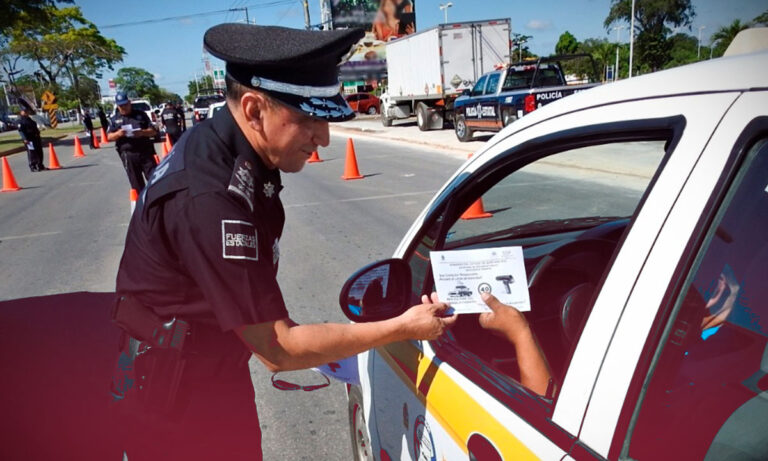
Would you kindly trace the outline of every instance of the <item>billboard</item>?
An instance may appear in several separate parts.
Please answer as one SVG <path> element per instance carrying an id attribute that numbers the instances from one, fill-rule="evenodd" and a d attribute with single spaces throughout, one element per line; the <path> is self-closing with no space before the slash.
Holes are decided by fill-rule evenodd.
<path id="1" fill-rule="evenodd" d="M 415 10 L 415 0 L 331 0 L 331 10 L 333 29 L 354 28 L 362 28 L 366 31 L 366 35 L 357 45 L 348 62 L 341 66 L 341 80 L 376 78 L 381 77 L 386 73 L 386 57 L 385 44 L 390 41 L 416 32 Z"/>

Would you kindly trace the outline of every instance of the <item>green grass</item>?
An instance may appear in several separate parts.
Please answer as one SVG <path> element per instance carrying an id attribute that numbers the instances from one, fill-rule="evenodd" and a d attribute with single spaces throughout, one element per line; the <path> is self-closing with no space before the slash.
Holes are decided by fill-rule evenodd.
<path id="1" fill-rule="evenodd" d="M 16 153 L 25 151 L 24 145 L 17 130 L 12 130 L 6 132 L 0 133 L 0 157 Z M 71 133 L 82 131 L 82 126 L 76 126 L 53 129 L 46 129 L 41 132 L 42 145 L 45 149 L 48 143 L 53 142 L 66 136 Z"/>

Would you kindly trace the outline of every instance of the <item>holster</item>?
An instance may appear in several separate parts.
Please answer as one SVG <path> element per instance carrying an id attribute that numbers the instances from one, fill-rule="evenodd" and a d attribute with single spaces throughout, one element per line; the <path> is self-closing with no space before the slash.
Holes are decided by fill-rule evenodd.
<path id="1" fill-rule="evenodd" d="M 150 309 L 139 302 L 135 297 L 128 295 L 122 295 L 118 299 L 112 311 L 112 319 L 115 324 L 126 332 L 132 337 L 146 343 L 152 347 L 164 349 L 169 348 L 181 351 L 190 329 L 189 323 L 183 320 L 173 318 L 169 320 L 163 319 L 156 314 Z"/>

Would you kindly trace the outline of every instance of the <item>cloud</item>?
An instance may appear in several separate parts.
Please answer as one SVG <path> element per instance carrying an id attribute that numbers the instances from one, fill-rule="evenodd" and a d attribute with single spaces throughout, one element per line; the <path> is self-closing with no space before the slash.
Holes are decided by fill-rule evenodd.
<path id="1" fill-rule="evenodd" d="M 547 20 L 531 19 L 526 24 L 526 28 L 532 30 L 546 30 L 551 28 L 552 26 L 551 22 Z"/>

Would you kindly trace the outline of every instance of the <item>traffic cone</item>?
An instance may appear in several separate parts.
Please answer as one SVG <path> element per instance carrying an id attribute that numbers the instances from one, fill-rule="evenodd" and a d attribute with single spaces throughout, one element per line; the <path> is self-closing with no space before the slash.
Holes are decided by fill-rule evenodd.
<path id="1" fill-rule="evenodd" d="M 130 201 L 131 215 L 134 212 L 138 198 L 138 192 L 136 189 L 132 189 L 131 188 L 129 198 L 130 196 Z"/>
<path id="2" fill-rule="evenodd" d="M 74 139 L 75 148 L 73 157 L 76 158 L 80 158 L 85 157 L 79 137 L 76 136 Z"/>
<path id="3" fill-rule="evenodd" d="M 363 177 L 360 173 L 358 168 L 354 146 L 352 138 L 348 138 L 347 145 L 346 157 L 344 175 L 340 178 L 347 180 L 362 179 Z"/>
<path id="4" fill-rule="evenodd" d="M 109 141 L 108 140 L 105 128 L 103 127 L 102 126 L 100 131 L 101 135 L 101 144 L 108 144 Z"/>
<path id="5" fill-rule="evenodd" d="M 97 136 L 94 134 L 92 134 L 93 137 L 93 141 L 94 149 L 99 149 L 100 147 L 98 136 Z"/>
<path id="6" fill-rule="evenodd" d="M 49 143 L 49 164 L 48 169 L 54 170 L 57 169 L 61 169 L 61 165 L 60 165 L 52 143 Z"/>
<path id="7" fill-rule="evenodd" d="M 482 197 L 476 200 L 460 217 L 463 220 L 467 220 L 488 218 L 492 217 L 492 214 L 485 211 L 484 208 Z M 473 154 L 469 154 L 467 158 L 471 158 Z"/>
<path id="8" fill-rule="evenodd" d="M 162 146 L 162 157 L 164 158 L 168 155 L 169 151 L 167 144 L 164 142 Z"/>
<path id="9" fill-rule="evenodd" d="M 154 158 L 155 161 L 157 165 L 158 164 L 160 163 L 160 158 L 155 153 Z"/>
<path id="10" fill-rule="evenodd" d="M 171 141 L 170 137 L 168 133 L 166 133 L 165 145 L 167 146 L 168 153 L 172 149 L 173 145 Z"/>
<path id="11" fill-rule="evenodd" d="M 313 151 L 311 156 L 307 161 L 307 163 L 312 163 L 323 162 L 323 161 L 319 156 L 319 155 L 317 151 Z"/>
<path id="12" fill-rule="evenodd" d="M 21 189 L 18 185 L 15 179 L 9 164 L 6 157 L 2 157 L 2 189 L 0 189 L 0 192 L 10 192 L 17 191 Z"/>

